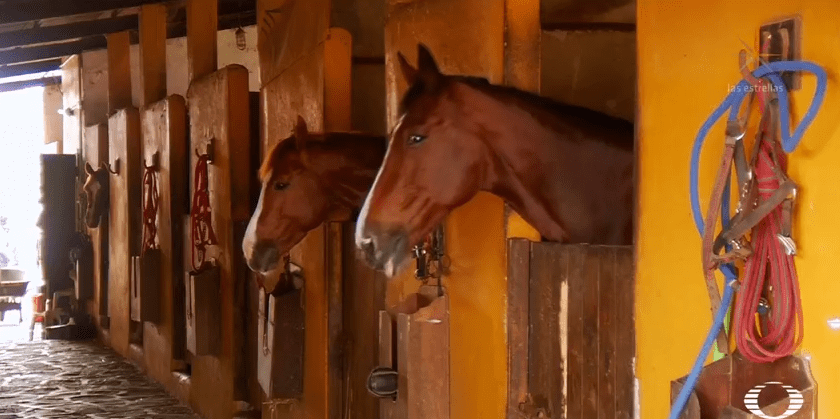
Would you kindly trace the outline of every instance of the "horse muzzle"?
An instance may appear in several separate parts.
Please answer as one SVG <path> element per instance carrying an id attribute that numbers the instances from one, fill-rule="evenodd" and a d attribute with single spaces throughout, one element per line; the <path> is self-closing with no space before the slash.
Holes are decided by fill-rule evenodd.
<path id="1" fill-rule="evenodd" d="M 275 269 L 279 266 L 280 258 L 280 253 L 274 243 L 269 241 L 260 241 L 249 249 L 245 249 L 246 262 L 249 268 L 254 272 L 263 273 L 269 272 Z"/>
<path id="2" fill-rule="evenodd" d="M 374 229 L 366 232 L 357 239 L 357 246 L 362 252 L 365 262 L 373 268 L 377 270 L 382 271 L 389 277 L 394 277 L 407 257 L 408 243 L 407 235 L 400 231 L 390 231 L 379 233 Z"/>

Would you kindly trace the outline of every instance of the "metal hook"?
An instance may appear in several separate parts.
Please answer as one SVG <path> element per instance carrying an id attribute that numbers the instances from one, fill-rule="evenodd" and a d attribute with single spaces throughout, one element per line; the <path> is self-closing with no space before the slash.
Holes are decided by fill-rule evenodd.
<path id="1" fill-rule="evenodd" d="M 200 153 L 199 149 L 197 148 L 194 150 L 196 157 L 201 157 L 206 155 L 208 162 L 212 162 L 214 160 L 215 138 L 211 136 L 207 141 L 204 154 Z"/>
<path id="2" fill-rule="evenodd" d="M 759 86 L 761 82 L 760 79 L 756 78 L 749 69 L 746 61 L 747 53 L 746 49 L 741 49 L 739 53 L 739 69 L 741 74 L 744 79 L 748 80 L 748 82 L 754 86 Z"/>
<path id="3" fill-rule="evenodd" d="M 109 163 L 105 162 L 101 162 L 100 165 L 100 169 L 102 168 L 106 169 L 109 173 L 114 174 L 119 174 L 120 163 L 120 159 L 116 158 L 114 162 L 113 166 Z"/>
<path id="4" fill-rule="evenodd" d="M 157 170 L 158 170 L 159 166 L 159 153 L 160 152 L 156 151 L 151 155 L 150 161 L 152 161 L 148 164 L 144 158 L 144 165 L 146 169 Z"/>

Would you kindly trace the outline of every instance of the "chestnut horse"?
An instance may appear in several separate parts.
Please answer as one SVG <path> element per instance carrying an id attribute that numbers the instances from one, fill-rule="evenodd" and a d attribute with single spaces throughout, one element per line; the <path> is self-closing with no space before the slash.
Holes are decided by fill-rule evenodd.
<path id="1" fill-rule="evenodd" d="M 398 122 L 391 134 L 386 157 L 361 211 L 356 228 L 356 243 L 372 266 L 393 277 L 405 261 L 410 246 L 419 242 L 454 209 L 466 203 L 480 191 L 487 191 L 502 198 L 549 241 L 619 245 L 632 243 L 634 171 L 634 132 L 632 123 L 594 111 L 557 102 L 509 87 L 493 85 L 483 78 L 442 74 L 428 49 L 422 43 L 418 48 L 418 68 L 413 68 L 399 52 L 398 59 L 402 74 L 410 86 L 400 103 Z"/>
<path id="2" fill-rule="evenodd" d="M 110 189 L 110 172 L 104 162 L 101 164 L 99 169 L 95 170 L 87 161 L 85 164 L 85 170 L 87 177 L 83 187 L 87 202 L 86 209 L 85 223 L 90 228 L 96 228 L 100 225 L 101 220 L 107 213 L 109 209 Z"/>
<path id="3" fill-rule="evenodd" d="M 266 273 L 278 267 L 281 258 L 310 231 L 337 214 L 357 213 L 373 181 L 384 157 L 387 142 L 385 137 L 351 132 L 309 133 L 304 120 L 299 116 L 292 136 L 278 143 L 269 153 L 258 173 L 262 184 L 259 200 L 244 237 L 243 250 L 249 269 L 259 273 Z"/>

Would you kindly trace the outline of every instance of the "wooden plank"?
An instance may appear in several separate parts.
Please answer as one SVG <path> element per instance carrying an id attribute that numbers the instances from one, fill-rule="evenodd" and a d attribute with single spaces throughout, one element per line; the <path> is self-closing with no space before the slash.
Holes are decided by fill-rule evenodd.
<path id="1" fill-rule="evenodd" d="M 217 68 L 217 41 L 218 19 L 218 0 L 187 0 L 186 14 L 187 18 L 188 78 L 191 82 L 214 72 Z"/>
<path id="2" fill-rule="evenodd" d="M 132 106 L 131 85 L 130 46 L 129 31 L 125 31 L 107 35 L 108 63 L 108 110 L 110 116 L 118 110 Z"/>
<path id="3" fill-rule="evenodd" d="M 566 418 L 577 418 L 588 417 L 583 415 L 583 400 L 584 396 L 583 381 L 583 376 L 592 372 L 586 370 L 584 363 L 587 355 L 584 338 L 584 312 L 585 308 L 583 296 L 585 291 L 584 282 L 581 278 L 584 274 L 583 264 L 584 260 L 583 250 L 579 247 L 571 247 L 565 251 L 568 253 L 568 267 L 562 270 L 562 281 L 566 283 L 568 288 L 568 307 L 566 313 L 568 327 L 567 338 L 567 362 L 566 379 L 567 383 L 566 406 Z"/>
<path id="4" fill-rule="evenodd" d="M 390 353 L 383 359 L 380 353 L 382 349 L 376 350 L 379 340 L 379 325 L 380 311 L 385 309 L 384 289 L 386 280 L 382 274 L 371 269 L 356 258 L 354 239 L 355 222 L 343 223 L 343 238 L 344 290 L 343 317 L 345 336 L 347 335 L 345 360 L 348 380 L 345 396 L 346 410 L 351 412 L 354 417 L 377 419 L 380 415 L 379 401 L 368 394 L 366 387 L 368 375 L 377 366 L 391 366 Z"/>
<path id="5" fill-rule="evenodd" d="M 17 3 L 13 5 L 4 6 L 4 11 L 0 19 L 0 24 L 5 24 L 15 22 L 21 22 L 53 18 L 88 13 L 107 11 L 112 11 L 116 9 L 135 7 L 145 3 L 153 3 L 160 0 L 111 0 L 107 2 L 65 2 L 55 3 L 47 1 L 39 5 L 34 5 L 30 2 Z"/>
<path id="6" fill-rule="evenodd" d="M 33 74 L 49 72 L 60 70 L 61 60 L 60 58 L 55 58 L 53 59 L 49 59 L 31 62 L 9 65 L 3 66 L 0 70 L 0 79 L 2 78 Z"/>
<path id="7" fill-rule="evenodd" d="M 81 53 L 82 63 L 82 117 L 84 126 L 86 127 L 98 124 L 107 124 L 109 114 L 108 109 L 109 80 L 108 77 L 108 50 L 98 50 Z"/>
<path id="8" fill-rule="evenodd" d="M 61 90 L 62 88 L 60 84 L 52 84 L 44 87 L 43 93 L 44 113 L 44 144 L 49 144 L 57 141 L 61 141 L 63 137 L 63 117 L 58 111 L 63 109 L 63 99 Z"/>
<path id="9" fill-rule="evenodd" d="M 343 313 L 343 297 L 342 224 L 335 222 L 327 222 L 326 227 L 326 259 L 325 257 L 327 288 L 327 317 L 328 335 L 327 339 L 328 361 L 328 386 L 329 390 L 328 405 L 328 418 L 335 419 L 340 419 L 344 417 L 344 404 L 347 385 L 345 381 L 345 346 L 346 348 Z"/>
<path id="10" fill-rule="evenodd" d="M 395 364 L 394 354 L 396 349 L 394 345 L 394 320 L 388 312 L 384 310 L 380 310 L 378 320 L 378 365 L 383 367 L 398 368 Z M 381 419 L 397 419 L 395 412 L 396 408 L 396 404 L 394 400 L 388 398 L 384 398 L 379 400 L 379 414 Z"/>
<path id="11" fill-rule="evenodd" d="M 62 25 L 42 26 L 37 26 L 21 30 L 5 32 L 0 40 L 0 48 L 6 48 L 46 43 L 77 38 L 99 35 L 127 30 L 137 30 L 137 16 L 132 15 L 99 20 L 79 22 Z"/>
<path id="12" fill-rule="evenodd" d="M 405 419 L 450 419 L 450 366 L 449 345 L 450 335 L 448 298 L 444 295 L 433 300 L 430 305 L 409 316 L 401 331 L 405 336 L 400 336 L 400 344 L 408 347 L 406 352 L 408 356 L 405 369 L 400 369 L 400 374 L 406 374 L 407 386 L 401 386 L 397 397 L 406 399 L 407 409 Z"/>
<path id="13" fill-rule="evenodd" d="M 619 342 L 617 338 L 619 318 L 617 314 L 616 299 L 616 284 L 618 275 L 616 263 L 616 247 L 599 246 L 591 249 L 600 266 L 599 279 L 599 305 L 598 318 L 599 324 L 598 349 L 599 372 L 598 377 L 598 418 L 609 419 L 615 419 L 616 411 L 615 397 L 616 391 L 616 353 Z"/>
<path id="14" fill-rule="evenodd" d="M 328 31 L 327 40 L 324 44 L 325 56 L 323 75 L 324 79 L 324 130 L 329 131 L 348 131 L 352 130 L 351 117 L 351 71 L 352 41 L 350 33 L 346 30 L 341 28 L 330 28 Z"/>
<path id="15" fill-rule="evenodd" d="M 260 289 L 258 337 L 258 378 L 263 390 L 270 399 L 301 399 L 303 391 L 303 372 L 304 330 L 305 312 L 303 306 L 303 295 L 301 290 L 294 290 L 279 296 L 268 295 Z"/>
<path id="16" fill-rule="evenodd" d="M 139 59 L 141 94 L 140 102 L 141 106 L 146 106 L 163 99 L 166 95 L 166 50 L 167 28 L 167 5 L 159 4 L 142 5 L 139 17 Z"/>
<path id="17" fill-rule="evenodd" d="M 151 164 L 153 155 L 157 153 L 159 169 L 157 173 L 159 201 L 157 224 L 157 245 L 163 255 L 160 266 L 160 310 L 163 323 L 158 327 L 147 327 L 144 333 L 149 344 L 145 348 L 146 359 L 183 359 L 183 350 L 185 343 L 183 316 L 185 310 L 183 272 L 183 226 L 181 220 L 185 214 L 189 177 L 184 175 L 187 169 L 186 122 L 186 102 L 182 96 L 172 95 L 145 108 L 142 115 L 143 162 Z M 150 370 L 158 375 L 168 374 L 171 369 L 169 363 L 159 363 L 167 367 L 158 371 Z"/>
<path id="18" fill-rule="evenodd" d="M 635 281 L 634 250 L 633 246 L 622 246 L 616 250 L 615 267 L 615 290 L 616 340 L 618 344 L 616 348 L 615 391 L 615 419 L 630 419 L 635 417 L 635 407 L 634 396 L 635 380 L 634 361 L 636 354 L 635 329 Z"/>
<path id="19" fill-rule="evenodd" d="M 73 55 L 64 62 L 61 67 L 62 71 L 62 77 L 61 88 L 63 96 L 63 106 L 64 112 L 62 135 L 62 153 L 69 154 L 76 154 L 81 143 L 81 135 L 82 135 L 80 111 L 81 101 L 81 59 L 79 55 Z"/>
<path id="20" fill-rule="evenodd" d="M 532 400 L 531 411 L 542 411 L 550 417 L 562 417 L 564 402 L 564 358 L 562 343 L 561 317 L 563 313 L 562 288 L 569 283 L 558 279 L 558 273 L 568 271 L 569 254 L 556 246 L 538 243 L 533 243 L 531 254 L 531 273 L 529 305 L 530 339 L 528 362 L 528 387 Z"/>
<path id="21" fill-rule="evenodd" d="M 257 21 L 259 26 L 258 43 L 258 49 L 260 57 L 260 69 L 262 84 L 266 84 L 291 67 L 304 56 L 316 49 L 326 38 L 327 32 L 330 27 L 330 0 L 259 0 L 257 6 L 258 10 Z"/>
<path id="22" fill-rule="evenodd" d="M 8 65 L 9 64 L 39 61 L 73 55 L 89 50 L 101 49 L 106 47 L 106 41 L 100 36 L 93 36 L 95 37 L 82 38 L 62 43 L 44 45 L 9 49 L 0 51 L 0 64 Z"/>
<path id="23" fill-rule="evenodd" d="M 123 356 L 128 356 L 130 318 L 129 283 L 131 255 L 139 249 L 139 238 L 141 191 L 141 177 L 140 166 L 141 146 L 139 112 L 133 108 L 126 108 L 118 111 L 109 118 L 109 163 L 118 173 L 111 175 L 110 184 L 109 248 L 109 300 L 110 334 L 112 347 Z"/>
<path id="24" fill-rule="evenodd" d="M 582 417 L 598 417 L 598 401 L 599 395 L 598 378 L 602 373 L 598 360 L 599 346 L 599 288 L 600 264 L 596 253 L 589 248 L 582 246 L 576 246 L 582 257 L 582 271 L 580 276 L 576 279 L 582 282 L 582 292 L 581 296 L 582 302 L 582 345 L 584 357 L 581 380 L 582 386 Z"/>
<path id="25" fill-rule="evenodd" d="M 508 369 L 509 373 L 507 418 L 517 418 L 521 404 L 527 401 L 529 390 L 529 317 L 531 242 L 525 239 L 508 239 Z"/>
<path id="26" fill-rule="evenodd" d="M 218 292 L 214 297 L 220 321 L 216 326 L 220 331 L 220 350 L 215 357 L 194 357 L 192 367 L 192 389 L 194 394 L 204 394 L 205 403 L 199 406 L 199 414 L 216 417 L 209 412 L 226 412 L 238 395 L 240 357 L 244 356 L 240 343 L 246 334 L 245 327 L 237 327 L 240 317 L 246 310 L 242 303 L 246 278 L 239 278 L 244 262 L 241 256 L 241 230 L 249 217 L 251 176 L 250 161 L 249 143 L 251 139 L 249 117 L 248 70 L 240 65 L 231 65 L 191 83 L 187 94 L 190 122 L 190 144 L 187 151 L 190 155 L 190 172 L 193 177 L 197 160 L 196 152 L 203 153 L 212 146 L 213 159 L 208 165 L 209 199 L 212 210 L 212 224 L 218 243 L 207 248 L 206 261 L 214 260 L 218 263 L 220 282 Z M 199 316 L 201 307 L 197 307 Z"/>

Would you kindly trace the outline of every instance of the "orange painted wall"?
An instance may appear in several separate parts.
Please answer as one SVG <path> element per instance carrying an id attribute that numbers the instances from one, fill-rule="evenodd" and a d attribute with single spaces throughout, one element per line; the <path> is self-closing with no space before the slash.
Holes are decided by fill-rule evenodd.
<path id="1" fill-rule="evenodd" d="M 791 155 L 789 174 L 801 187 L 794 223 L 794 234 L 799 251 L 796 261 L 800 279 L 805 322 L 805 338 L 800 352 L 812 356 L 811 367 L 819 388 L 818 418 L 840 417 L 840 359 L 835 355 L 840 345 L 840 332 L 828 329 L 827 320 L 840 315 L 837 297 L 840 293 L 834 260 L 840 249 L 840 223 L 835 215 L 840 211 L 840 196 L 835 192 L 840 179 L 837 161 L 840 156 L 840 136 L 835 117 L 840 111 L 837 74 L 840 64 L 840 19 L 840 3 L 828 0 L 770 0 L 762 2 L 665 2 L 653 0 L 638 0 L 638 68 L 640 189 L 637 282 L 637 367 L 642 418 L 667 418 L 669 407 L 669 382 L 688 373 L 712 322 L 701 270 L 700 239 L 693 222 L 689 202 L 688 181 L 690 148 L 701 124 L 740 78 L 737 59 L 743 40 L 755 50 L 758 28 L 762 23 L 797 13 L 803 18 L 802 58 L 822 65 L 829 74 L 828 93 L 822 109 L 797 150 Z M 723 127 L 720 123 L 711 133 L 701 158 L 701 205 L 705 208 L 723 147 Z M 803 90 L 794 94 L 794 115 L 801 118 L 813 95 L 815 78 L 805 75 L 802 80 Z"/>

